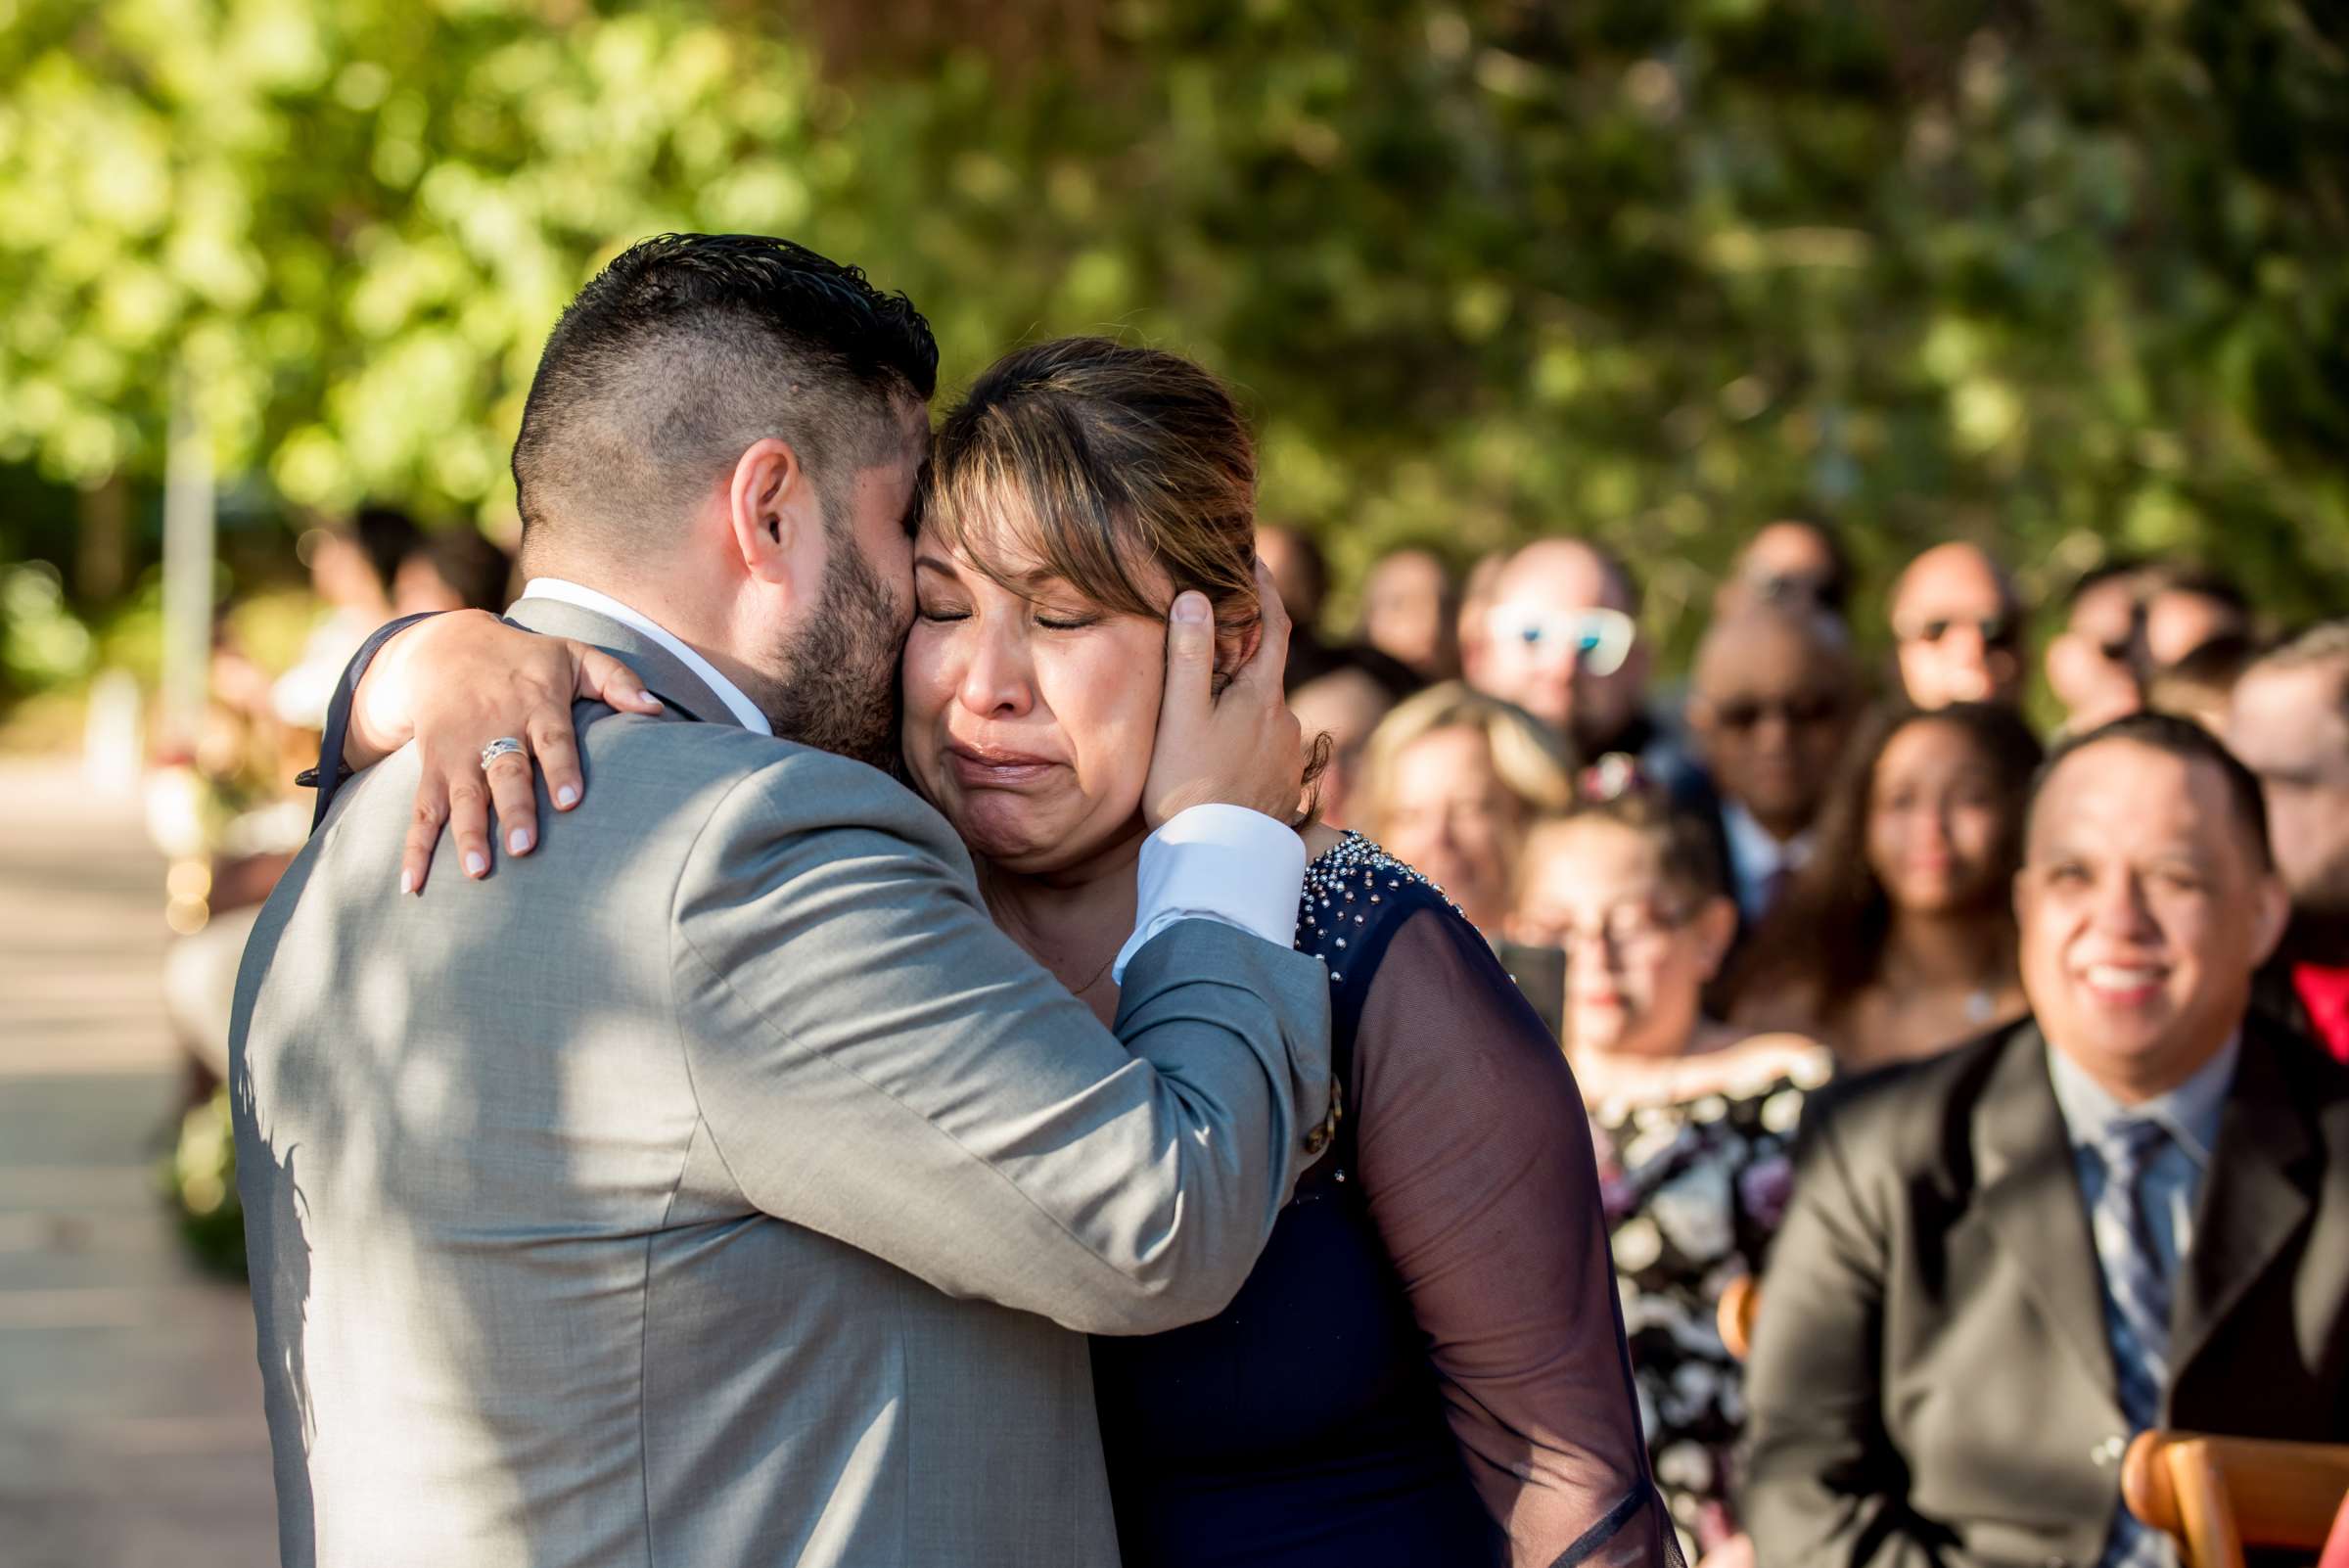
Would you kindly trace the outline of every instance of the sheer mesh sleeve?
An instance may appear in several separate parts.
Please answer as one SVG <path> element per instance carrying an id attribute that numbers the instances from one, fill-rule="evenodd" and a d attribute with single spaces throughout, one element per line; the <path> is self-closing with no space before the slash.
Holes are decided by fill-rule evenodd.
<path id="1" fill-rule="evenodd" d="M 1585 1110 L 1565 1060 L 1478 935 L 1451 909 L 1419 909 L 1404 919 L 1371 979 L 1356 1041 L 1359 1163 L 1369 1209 L 1431 1348 L 1452 1429 L 1482 1499 L 1509 1534 L 1511 1565 L 1681 1563 L 1677 1538 L 1648 1473 Z"/>

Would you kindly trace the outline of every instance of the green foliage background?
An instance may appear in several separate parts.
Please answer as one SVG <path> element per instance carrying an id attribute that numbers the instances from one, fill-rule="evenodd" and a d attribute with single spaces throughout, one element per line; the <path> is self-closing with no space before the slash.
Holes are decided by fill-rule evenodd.
<path id="1" fill-rule="evenodd" d="M 0 454 L 65 482 L 159 472 L 170 387 L 184 375 L 209 418 L 223 476 L 261 480 L 267 502 L 335 507 L 371 494 L 489 521 L 511 507 L 504 459 L 543 334 L 577 284 L 627 240 L 673 227 L 788 233 L 911 293 L 937 325 L 952 381 L 1018 340 L 1106 328 L 1195 353 L 1244 388 L 1266 446 L 1266 513 L 1318 530 L 1347 580 L 1387 545 L 1432 540 L 1457 558 L 1547 530 L 1602 536 L 1644 570 L 1654 628 L 1682 642 L 1734 541 L 1774 514 L 1831 516 L 1877 573 L 1931 538 L 1981 536 L 2046 589 L 2114 546 L 2214 558 L 2287 620 L 2344 604 L 2349 555 L 2349 23 L 2295 0 L 2117 0 L 1990 5 L 1903 0 L 1578 0 L 1578 4 L 1127 0 L 773 8 L 711 0 L 604 7 L 555 0 L 0 0 Z"/>

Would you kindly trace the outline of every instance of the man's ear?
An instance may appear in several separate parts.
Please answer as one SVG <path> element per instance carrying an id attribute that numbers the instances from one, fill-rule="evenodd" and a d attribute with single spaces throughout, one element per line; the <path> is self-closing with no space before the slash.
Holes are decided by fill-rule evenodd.
<path id="1" fill-rule="evenodd" d="M 2255 892 L 2253 914 L 2254 967 L 2264 966 L 2280 945 L 2287 929 L 2291 914 L 2289 895 L 2280 876 L 2270 871 L 2262 876 Z"/>
<path id="2" fill-rule="evenodd" d="M 728 482 L 727 502 L 733 537 L 747 575 L 760 581 L 787 585 L 811 537 L 820 537 L 821 508 L 812 484 L 792 447 L 778 438 L 764 438 L 743 450 Z"/>

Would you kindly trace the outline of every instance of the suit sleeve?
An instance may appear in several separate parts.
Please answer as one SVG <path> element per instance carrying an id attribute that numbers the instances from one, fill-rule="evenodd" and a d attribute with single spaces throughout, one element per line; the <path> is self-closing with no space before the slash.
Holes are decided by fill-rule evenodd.
<path id="1" fill-rule="evenodd" d="M 1831 1106 L 1818 1102 L 1798 1158 L 1794 1194 L 1766 1269 L 1748 1370 L 1749 1453 L 1741 1508 L 1762 1568 L 1938 1568 L 1946 1559 L 1947 1541 L 1909 1509 L 1907 1468 L 1882 1426 L 1883 1301 L 1889 1249 L 1885 1230 L 1866 1214 L 1842 1150 L 1842 1130 Z"/>
<path id="2" fill-rule="evenodd" d="M 1151 1333 L 1220 1312 L 1245 1279 L 1301 1170 L 1304 1134 L 1325 1114 L 1328 990 L 1319 962 L 1211 920 L 1183 919 L 1148 943 L 1129 963 L 1114 1034 L 995 928 L 980 902 L 960 847 L 934 812 L 867 768 L 800 752 L 737 785 L 704 827 L 678 880 L 673 926 L 676 1015 L 701 1112 L 733 1177 L 754 1206 L 884 1258 L 950 1295 L 988 1299 L 1090 1333 Z"/>

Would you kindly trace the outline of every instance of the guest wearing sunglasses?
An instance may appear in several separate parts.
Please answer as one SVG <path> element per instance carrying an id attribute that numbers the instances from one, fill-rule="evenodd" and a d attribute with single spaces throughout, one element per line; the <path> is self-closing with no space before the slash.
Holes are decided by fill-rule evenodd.
<path id="1" fill-rule="evenodd" d="M 1982 702 L 2013 707 L 2020 703 L 2024 674 L 2019 605 L 2009 576 L 1983 549 L 1970 543 L 1953 542 L 1934 546 L 1916 557 L 1901 575 L 1890 600 L 1900 680 L 1911 705 L 1927 711 L 1961 702 Z"/>
<path id="2" fill-rule="evenodd" d="M 1843 627 L 1831 617 L 1763 601 L 1714 623 L 1699 647 L 1686 716 L 1710 779 L 1712 800 L 1694 788 L 1679 792 L 1682 801 L 1719 823 L 1719 843 L 1741 915 L 1748 926 L 1764 917 L 1810 855 L 1813 823 L 1856 715 L 1859 686 Z"/>
<path id="3" fill-rule="evenodd" d="M 1558 731 L 1585 763 L 1619 753 L 1638 762 L 1643 776 L 1670 781 L 1687 768 L 1679 747 L 1648 711 L 1649 653 L 1637 629 L 1639 588 L 1622 562 L 1586 540 L 1553 537 L 1525 545 L 1501 569 L 1481 621 L 1482 648 L 1469 676 L 1479 690 L 1524 709 Z"/>

